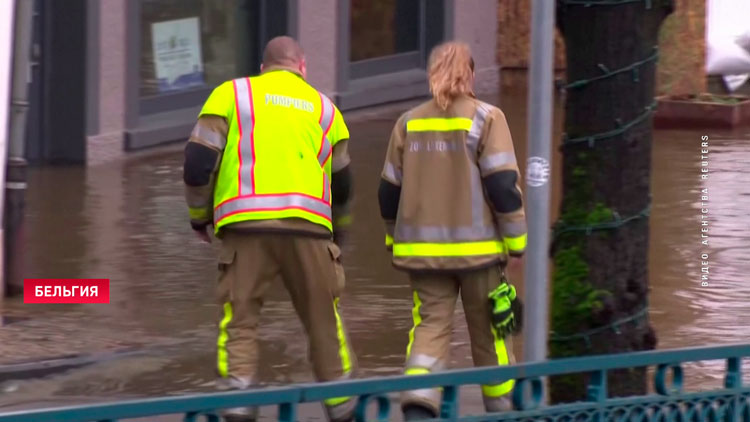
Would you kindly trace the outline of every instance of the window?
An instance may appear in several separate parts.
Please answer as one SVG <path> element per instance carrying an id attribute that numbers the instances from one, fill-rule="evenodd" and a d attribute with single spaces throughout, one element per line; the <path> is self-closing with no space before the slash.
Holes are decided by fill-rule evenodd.
<path id="1" fill-rule="evenodd" d="M 138 40 L 134 45 L 135 60 L 129 64 L 131 74 L 130 81 L 137 90 L 137 115 L 148 116 L 167 111 L 196 107 L 206 99 L 212 89 L 223 82 L 238 77 L 259 74 L 262 48 L 267 41 L 275 36 L 288 34 L 289 0 L 134 0 L 128 4 L 133 4 L 133 16 L 140 18 L 133 29 L 138 32 Z"/>
<path id="2" fill-rule="evenodd" d="M 247 44 L 247 37 L 241 37 L 237 29 L 240 11 L 246 8 L 248 2 L 232 0 L 141 0 L 141 31 L 140 96 L 146 97 L 192 90 L 208 86 L 212 87 L 236 76 L 242 67 L 238 60 L 239 56 L 235 54 L 239 46 Z"/>
<path id="3" fill-rule="evenodd" d="M 351 36 L 350 51 L 350 60 L 354 62 L 362 60 L 419 50 L 420 10 L 420 0 L 382 0 L 378 1 L 364 0 L 352 0 L 350 11 Z"/>
<path id="4" fill-rule="evenodd" d="M 445 0 L 349 0 L 349 78 L 354 80 L 386 73 L 396 72 L 424 67 L 429 50 L 443 38 Z"/>

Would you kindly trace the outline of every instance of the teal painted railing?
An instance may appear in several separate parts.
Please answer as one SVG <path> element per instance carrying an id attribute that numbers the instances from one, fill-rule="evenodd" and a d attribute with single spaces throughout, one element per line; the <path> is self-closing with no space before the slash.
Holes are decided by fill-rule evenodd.
<path id="1" fill-rule="evenodd" d="M 278 420 L 285 422 L 296 421 L 298 404 L 343 396 L 359 396 L 357 420 L 364 421 L 366 408 L 377 407 L 377 421 L 386 421 L 399 410 L 385 394 L 393 392 L 439 386 L 443 388 L 443 401 L 439 421 L 459 421 L 638 422 L 691 422 L 695 421 L 750 422 L 750 387 L 742 385 L 741 359 L 750 356 L 750 344 L 716 347 L 707 347 L 579 357 L 493 368 L 479 368 L 447 371 L 428 375 L 383 377 L 316 384 L 308 384 L 241 392 L 228 392 L 138 400 L 0 414 L 0 422 L 112 422 L 123 419 L 182 413 L 186 422 L 219 422 L 219 409 L 244 406 L 278 406 Z M 514 411 L 472 416 L 459 416 L 458 388 L 465 385 L 496 384 L 509 379 L 517 380 L 513 393 Z M 541 377 L 571 373 L 591 373 L 587 400 L 574 403 L 547 406 L 539 404 L 544 389 Z M 622 398 L 609 398 L 607 392 L 607 371 L 646 366 L 655 368 L 653 382 L 655 394 Z M 726 360 L 723 387 L 715 390 L 688 393 L 683 391 L 683 363 L 707 360 Z M 670 373 L 673 381 L 667 382 Z"/>

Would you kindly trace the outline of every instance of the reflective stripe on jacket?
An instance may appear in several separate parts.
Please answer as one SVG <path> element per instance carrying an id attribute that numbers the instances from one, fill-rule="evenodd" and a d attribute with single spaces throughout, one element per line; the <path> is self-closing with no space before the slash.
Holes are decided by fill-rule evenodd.
<path id="1" fill-rule="evenodd" d="M 337 143 L 349 137 L 348 130 L 340 113 L 330 99 L 310 86 L 299 76 L 286 70 L 266 71 L 258 76 L 227 81 L 214 90 L 202 108 L 199 116 L 214 115 L 224 117 L 229 125 L 213 195 L 213 220 L 216 233 L 226 225 L 249 221 L 300 218 L 332 230 L 331 193 L 332 150 Z"/>
<path id="2" fill-rule="evenodd" d="M 394 266 L 414 270 L 468 269 L 505 261 L 508 253 L 521 255 L 526 247 L 526 228 L 519 173 L 512 141 L 505 117 L 499 109 L 469 96 L 457 98 L 445 112 L 431 100 L 403 114 L 393 129 L 382 174 L 383 181 L 398 188 L 398 211 L 395 220 L 386 220 L 386 244 L 392 247 Z"/>

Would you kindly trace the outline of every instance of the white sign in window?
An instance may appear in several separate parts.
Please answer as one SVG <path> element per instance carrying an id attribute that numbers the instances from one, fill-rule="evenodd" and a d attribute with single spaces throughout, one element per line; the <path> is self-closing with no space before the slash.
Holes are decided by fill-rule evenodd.
<path id="1" fill-rule="evenodd" d="M 194 87 L 205 85 L 200 40 L 200 22 L 198 17 L 159 22 L 152 24 L 152 37 L 155 71 L 159 91 L 164 92 L 188 89 Z"/>

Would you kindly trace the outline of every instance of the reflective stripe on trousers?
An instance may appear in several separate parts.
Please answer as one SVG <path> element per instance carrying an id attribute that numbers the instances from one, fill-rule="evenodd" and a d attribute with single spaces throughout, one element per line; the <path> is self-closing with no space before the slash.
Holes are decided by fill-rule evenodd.
<path id="1" fill-rule="evenodd" d="M 351 377 L 352 365 L 352 359 L 349 352 L 350 348 L 347 341 L 347 337 L 338 310 L 339 299 L 338 297 L 333 300 L 333 305 L 336 322 L 336 331 L 339 344 L 339 356 L 341 361 L 343 376 L 339 379 L 347 379 Z M 340 397 L 325 399 L 324 404 L 331 420 L 344 420 L 354 412 L 356 402 L 349 396 L 344 397 Z"/>
<path id="2" fill-rule="evenodd" d="M 223 305 L 224 316 L 219 325 L 219 336 L 217 342 L 217 366 L 218 372 L 221 377 L 228 377 L 228 354 L 226 346 L 229 337 L 227 327 L 232 320 L 233 316 L 232 304 L 228 302 Z"/>
<path id="3" fill-rule="evenodd" d="M 511 392 L 515 384 L 515 380 L 509 380 L 497 385 L 483 385 L 482 390 L 483 396 L 490 398 L 498 398 Z M 509 364 L 508 357 L 508 353 L 504 339 L 498 337 L 497 333 L 494 327 L 491 326 L 494 342 L 495 351 L 498 361 L 498 366 L 506 366 Z"/>
<path id="4" fill-rule="evenodd" d="M 414 335 L 417 328 L 422 322 L 420 311 L 422 303 L 416 290 L 413 290 L 413 307 L 412 312 L 413 324 L 412 328 L 409 332 L 409 342 L 407 346 L 407 361 L 405 375 L 420 375 L 427 374 L 437 369 L 440 365 L 438 359 L 426 355 L 420 354 L 412 356 L 411 352 L 414 341 Z M 409 398 L 416 398 L 421 402 L 432 403 L 436 408 L 439 404 L 441 399 L 441 388 L 426 388 L 422 389 L 411 390 L 403 392 L 403 396 L 408 402 Z"/>

